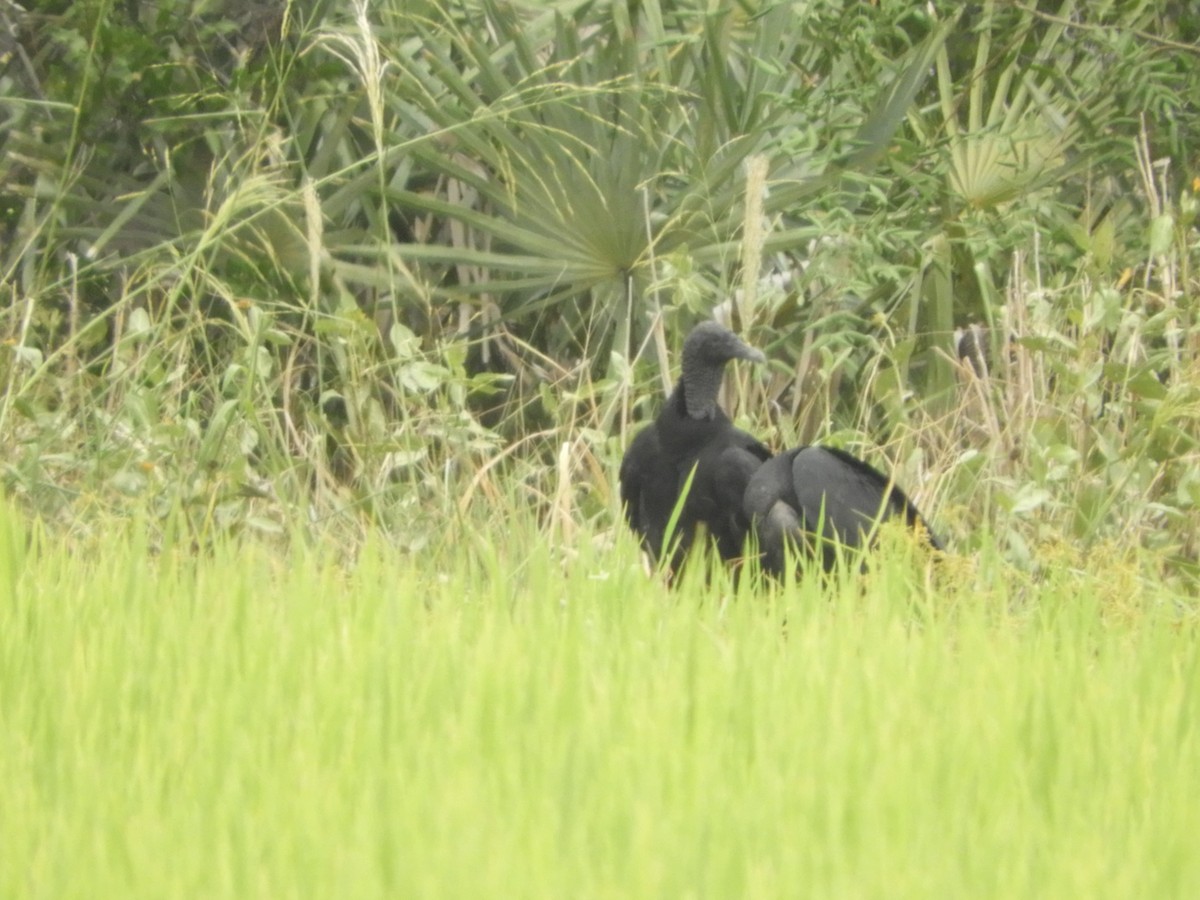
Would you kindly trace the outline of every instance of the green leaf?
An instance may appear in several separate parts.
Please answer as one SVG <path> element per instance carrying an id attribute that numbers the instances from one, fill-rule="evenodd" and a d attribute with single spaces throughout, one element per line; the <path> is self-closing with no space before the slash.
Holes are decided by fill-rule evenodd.
<path id="1" fill-rule="evenodd" d="M 1175 227 L 1175 220 L 1173 214 L 1165 213 L 1154 218 L 1150 223 L 1148 238 L 1148 248 L 1150 255 L 1155 257 L 1168 255 L 1173 250 Z"/>

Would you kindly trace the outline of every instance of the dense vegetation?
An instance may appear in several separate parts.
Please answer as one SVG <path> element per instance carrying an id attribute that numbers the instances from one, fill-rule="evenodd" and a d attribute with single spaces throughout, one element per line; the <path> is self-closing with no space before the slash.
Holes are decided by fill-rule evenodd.
<path id="1" fill-rule="evenodd" d="M 745 378 L 732 399 L 740 421 L 778 446 L 822 438 L 890 467 L 960 551 L 995 542 L 1019 566 L 1036 566 L 1049 545 L 1148 547 L 1150 567 L 1187 574 L 1198 555 L 1200 376 L 1196 367 L 1199 20 L 1191 4 L 1134 2 L 677 2 L 242 2 L 52 0 L 4 8 L 0 180 L 1 475 L 6 492 L 47 521 L 84 533 L 103 511 L 185 523 L 197 540 L 243 530 L 324 535 L 353 546 L 375 528 L 409 549 L 437 541 L 455 519 L 510 495 L 540 510 L 548 534 L 614 524 L 613 471 L 632 424 L 654 411 L 684 328 L 716 308 L 774 360 L 769 380 Z"/>
<path id="2" fill-rule="evenodd" d="M 866 576 L 754 593 L 734 590 L 718 571 L 711 592 L 692 569 L 677 592 L 665 592 L 624 555 L 584 543 L 568 567 L 529 515 L 505 523 L 504 538 L 400 559 L 389 543 L 369 537 L 351 568 L 336 549 L 295 547 L 287 557 L 253 539 L 217 540 L 206 556 L 170 542 L 152 557 L 144 528 L 112 528 L 95 550 L 67 546 L 44 528 L 25 529 L 0 508 L 0 867 L 0 896 L 33 898 L 456 897 L 765 897 L 896 896 L 1192 898 L 1200 887 L 1195 835 L 1200 827 L 1200 648 L 1194 621 L 1181 627 L 1173 595 L 1109 564 L 1055 567 L 1037 584 L 985 549 L 976 572 L 955 585 L 927 581 L 900 545 Z"/>

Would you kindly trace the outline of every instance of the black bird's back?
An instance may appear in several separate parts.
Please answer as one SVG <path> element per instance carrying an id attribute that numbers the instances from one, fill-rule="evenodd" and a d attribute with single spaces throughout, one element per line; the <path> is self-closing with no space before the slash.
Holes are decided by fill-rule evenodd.
<path id="1" fill-rule="evenodd" d="M 899 486 L 873 466 L 838 448 L 807 446 L 785 451 L 762 465 L 749 481 L 745 493 L 745 512 L 754 524 L 764 556 L 764 569 L 782 571 L 785 540 L 803 537 L 820 541 L 826 566 L 831 566 L 836 554 L 833 543 L 858 548 L 879 520 L 901 517 L 911 526 L 921 525 L 932 548 L 941 549 L 940 542 L 928 527 L 919 511 Z"/>
<path id="2" fill-rule="evenodd" d="M 662 451 L 656 426 L 652 423 L 640 430 L 631 443 L 622 461 L 619 475 L 620 495 L 627 523 L 640 538 L 644 548 L 656 559 L 661 553 L 667 524 L 677 498 L 677 474 L 675 468 Z"/>

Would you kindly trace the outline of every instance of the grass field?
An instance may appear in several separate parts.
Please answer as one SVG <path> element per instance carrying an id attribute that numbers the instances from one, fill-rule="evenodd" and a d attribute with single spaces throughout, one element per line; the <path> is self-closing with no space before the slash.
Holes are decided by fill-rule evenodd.
<path id="1" fill-rule="evenodd" d="M 0 8 L 0 898 L 226 898 L 887 898 L 1200 898 L 1200 3 L 663 2 L 349 0 L 341 3 L 61 0 Z M 683 334 L 709 316 L 728 322 L 769 361 L 731 367 L 725 411 L 775 451 L 816 442 L 856 453 L 903 485 L 957 555 L 933 564 L 897 539 L 864 575 L 768 587 L 693 570 L 674 591 L 646 573 L 618 508 L 620 459 L 680 372 Z"/>
<path id="2" fill-rule="evenodd" d="M 582 540 L 569 558 L 510 529 L 506 547 L 470 542 L 421 560 L 376 543 L 345 566 L 314 552 L 224 546 L 201 558 L 166 547 L 151 553 L 135 527 L 98 548 L 69 548 L 33 534 L 7 513 L 0 532 L 0 897 L 33 897 L 1192 897 L 1200 895 L 1200 657 L 1192 607 L 1121 570 L 1063 565 L 1038 584 L 987 558 L 957 563 L 934 575 L 901 554 L 861 580 L 756 593 L 692 580 L 671 594 L 643 574 L 629 542 L 608 550 Z"/>

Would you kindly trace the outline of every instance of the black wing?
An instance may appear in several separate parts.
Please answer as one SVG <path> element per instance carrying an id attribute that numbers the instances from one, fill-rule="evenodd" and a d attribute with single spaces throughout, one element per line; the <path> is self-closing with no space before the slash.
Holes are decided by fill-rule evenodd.
<path id="1" fill-rule="evenodd" d="M 651 425 L 644 428 L 636 435 L 623 458 L 619 473 L 620 495 L 626 520 L 631 528 L 640 538 L 643 546 L 654 560 L 661 554 L 666 528 L 678 497 L 676 469 L 667 458 L 660 445 L 655 426 Z"/>
<path id="2" fill-rule="evenodd" d="M 853 546 L 860 545 L 864 533 L 869 532 L 874 523 L 884 518 L 903 517 L 910 526 L 923 525 L 933 548 L 941 549 L 941 545 L 926 524 L 922 515 L 900 487 L 888 476 L 864 461 L 840 449 L 814 446 L 800 449 L 795 455 L 791 467 L 797 510 L 812 531 L 823 518 L 823 535 Z"/>
<path id="3" fill-rule="evenodd" d="M 752 476 L 744 492 L 743 503 L 744 512 L 754 531 L 758 543 L 764 570 L 780 576 L 784 572 L 786 557 L 785 545 L 803 533 L 803 522 L 799 513 L 793 480 L 792 466 L 798 450 L 789 450 L 763 463 Z"/>
<path id="4" fill-rule="evenodd" d="M 905 493 L 879 470 L 840 449 L 813 446 L 792 449 L 763 464 L 753 476 L 745 492 L 744 507 L 753 524 L 767 571 L 782 572 L 785 559 L 785 545 L 792 540 L 804 544 L 809 553 L 817 549 L 811 538 L 823 539 L 822 554 L 827 569 L 837 556 L 831 541 L 857 548 L 878 520 L 901 515 L 911 525 L 921 523 L 931 546 L 941 550 L 941 544 Z"/>
<path id="5" fill-rule="evenodd" d="M 744 510 L 744 496 L 753 476 L 771 456 L 770 450 L 751 435 L 731 426 L 707 446 L 700 457 L 696 481 L 688 504 L 695 518 L 704 522 L 717 545 L 719 554 L 727 561 L 740 558 L 744 552 L 745 540 L 750 528 L 750 519 Z"/>

